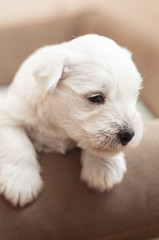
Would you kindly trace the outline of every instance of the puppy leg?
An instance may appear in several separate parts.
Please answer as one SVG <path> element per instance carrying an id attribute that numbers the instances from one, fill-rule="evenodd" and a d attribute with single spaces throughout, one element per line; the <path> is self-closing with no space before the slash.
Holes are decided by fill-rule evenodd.
<path id="1" fill-rule="evenodd" d="M 40 168 L 36 158 L 36 153 L 33 146 L 31 142 L 23 130 L 19 128 L 4 127 L 0 129 L 0 193 L 4 195 L 7 200 L 11 202 L 14 206 L 18 205 L 23 206 L 28 203 L 34 200 L 38 195 L 42 188 L 42 181 L 40 175 Z"/>
<path id="2" fill-rule="evenodd" d="M 111 189 L 114 185 L 121 182 L 123 178 L 123 176 L 126 171 L 126 166 L 124 156 L 122 152 L 117 155 L 110 157 L 101 158 L 93 155 L 83 150 L 81 160 L 82 163 L 81 180 L 85 181 L 89 187 L 102 191 Z"/>

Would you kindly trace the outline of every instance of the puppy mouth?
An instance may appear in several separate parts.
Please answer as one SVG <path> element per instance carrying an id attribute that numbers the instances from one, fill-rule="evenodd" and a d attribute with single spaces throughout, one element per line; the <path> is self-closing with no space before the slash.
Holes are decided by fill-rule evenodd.
<path id="1" fill-rule="evenodd" d="M 129 132 L 124 130 L 124 131 L 117 129 L 115 133 L 108 132 L 104 134 L 98 134 L 89 136 L 82 141 L 78 142 L 78 146 L 86 150 L 89 150 L 97 154 L 116 154 L 122 151 L 125 151 L 132 139 L 134 135 L 134 133 L 131 134 L 131 137 Z"/>
<path id="2" fill-rule="evenodd" d="M 119 145 L 121 146 L 117 145 L 118 146 L 114 147 L 116 146 L 112 147 L 105 146 L 107 147 L 94 146 L 93 145 L 92 150 L 99 153 L 113 153 L 111 154 L 115 153 L 114 154 L 125 150 L 126 146 Z"/>
<path id="3" fill-rule="evenodd" d="M 104 138 L 106 139 L 102 141 L 101 142 L 93 147 L 95 151 L 100 152 L 105 152 L 116 153 L 122 151 L 126 150 L 125 149 L 129 144 L 133 138 L 135 134 L 134 131 L 125 129 L 116 131 L 118 132 L 114 134 L 109 134 L 108 137 Z"/>
<path id="4" fill-rule="evenodd" d="M 80 147 L 86 150 L 88 150 L 88 149 L 93 152 L 99 154 L 115 154 L 117 153 L 125 150 L 126 146 L 124 146 L 118 142 L 114 143 L 113 141 L 112 145 L 110 142 L 109 144 L 105 142 L 104 142 L 100 144 L 94 145 L 96 144 L 92 144 L 89 142 L 85 143 L 87 142 L 82 143 L 80 142 L 80 143 L 76 144 Z"/>

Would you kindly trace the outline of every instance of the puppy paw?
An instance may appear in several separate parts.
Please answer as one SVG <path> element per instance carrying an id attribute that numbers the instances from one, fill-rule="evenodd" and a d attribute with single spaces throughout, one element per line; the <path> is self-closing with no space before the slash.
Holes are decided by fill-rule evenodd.
<path id="1" fill-rule="evenodd" d="M 81 180 L 87 183 L 87 186 L 94 189 L 98 190 L 102 192 L 106 190 L 109 190 L 113 188 L 113 186 L 121 182 L 126 171 L 126 167 L 125 160 L 122 156 L 117 156 L 119 157 L 112 158 L 106 161 L 101 159 L 96 160 L 96 162 L 93 161 L 86 164 L 84 166 L 81 172 Z"/>
<path id="2" fill-rule="evenodd" d="M 21 166 L 21 167 L 16 165 L 6 164 L 1 168 L 0 175 L 0 194 L 3 194 L 6 199 L 11 202 L 13 206 L 17 206 L 18 204 L 21 208 L 22 207 L 31 202 L 37 197 L 42 189 L 43 184 L 42 183 L 41 177 L 39 172 L 36 167 L 30 166 L 25 166 L 25 168 Z"/>

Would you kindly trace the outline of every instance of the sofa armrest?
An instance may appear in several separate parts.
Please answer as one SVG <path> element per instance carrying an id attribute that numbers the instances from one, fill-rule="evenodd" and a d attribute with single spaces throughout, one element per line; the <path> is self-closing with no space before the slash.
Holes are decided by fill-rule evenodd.
<path id="1" fill-rule="evenodd" d="M 145 125 L 145 133 L 141 144 L 135 149 L 129 150 L 126 154 L 128 170 L 122 183 L 116 186 L 110 192 L 100 193 L 89 189 L 79 180 L 80 170 L 80 150 L 76 149 L 67 153 L 66 155 L 54 154 L 47 155 L 41 153 L 40 160 L 43 171 L 43 177 L 45 184 L 44 190 L 39 198 L 32 204 L 22 209 L 13 207 L 1 197 L 0 200 L 0 239 L 11 240 L 15 239 L 28 240 L 45 240 L 65 240 L 67 239 L 86 240 L 90 239 L 95 240 L 117 240 L 138 239 L 143 240 L 154 237 L 159 236 L 159 156 L 159 119 Z"/>

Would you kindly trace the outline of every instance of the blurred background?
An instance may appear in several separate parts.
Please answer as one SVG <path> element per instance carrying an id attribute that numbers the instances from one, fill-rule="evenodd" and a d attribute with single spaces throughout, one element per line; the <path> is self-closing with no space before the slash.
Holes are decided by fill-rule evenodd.
<path id="1" fill-rule="evenodd" d="M 133 52 L 133 58 L 144 80 L 139 106 L 145 119 L 148 120 L 159 116 L 159 0 L 0 0 L 0 85 L 8 85 L 12 80 L 18 68 L 24 59 L 36 49 L 44 45 L 59 43 L 87 33 L 97 33 L 111 38 L 121 45 Z M 5 89 L 2 87 L 1 92 Z"/>

